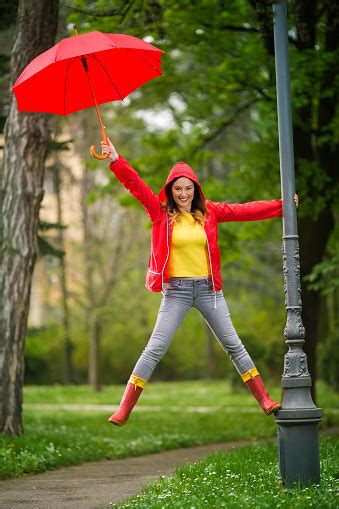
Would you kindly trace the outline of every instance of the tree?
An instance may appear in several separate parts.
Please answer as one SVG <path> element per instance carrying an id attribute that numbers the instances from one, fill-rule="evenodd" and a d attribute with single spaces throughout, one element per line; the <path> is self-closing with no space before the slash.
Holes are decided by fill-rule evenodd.
<path id="1" fill-rule="evenodd" d="M 22 433 L 22 389 L 24 369 L 24 355 L 25 339 L 32 275 L 37 253 L 37 234 L 39 222 L 39 209 L 43 194 L 44 164 L 49 143 L 48 120 L 46 114 L 19 113 L 14 96 L 12 94 L 9 115 L 5 128 L 4 166 L 1 175 L 1 271 L 0 278 L 2 299 L 0 305 L 0 397 L 1 403 L 0 426 L 3 434 L 13 435 Z M 40 53 L 52 46 L 56 35 L 58 15 L 58 0 L 20 0 L 19 4 L 15 37 L 11 63 L 11 83 L 13 84 L 26 65 Z"/>
<path id="2" fill-rule="evenodd" d="M 293 101 L 293 123 L 297 186 L 306 206 L 299 216 L 300 247 L 301 257 L 301 277 L 303 308 L 303 320 L 306 330 L 306 341 L 304 349 L 307 355 L 309 368 L 314 381 L 317 377 L 317 364 L 316 359 L 317 345 L 322 335 L 320 328 L 321 293 L 310 288 L 306 277 L 322 261 L 327 253 L 329 242 L 335 226 L 335 209 L 338 199 L 338 173 L 335 168 L 338 161 L 339 144 L 335 137 L 337 106 L 337 88 L 338 68 L 335 64 L 338 60 L 339 6 L 336 2 L 299 0 L 291 3 L 290 10 L 291 23 L 295 34 L 292 40 L 291 58 L 294 74 L 292 84 L 294 88 Z M 253 0 L 251 2 L 255 10 L 259 26 L 268 52 L 272 55 L 272 16 L 270 2 Z"/>
<path id="3" fill-rule="evenodd" d="M 60 279 L 62 295 L 63 328 L 64 336 L 64 380 L 65 384 L 71 384 L 74 380 L 74 371 L 72 357 L 73 348 L 74 348 L 71 337 L 70 318 L 68 292 L 65 253 L 59 258 L 60 268 Z M 56 165 L 52 168 L 55 172 L 55 190 L 57 201 L 57 221 L 60 226 L 63 222 L 63 213 L 61 193 L 62 183 L 62 167 L 61 162 L 57 160 Z M 63 229 L 59 227 L 58 244 L 61 249 L 64 249 L 65 244 L 64 239 Z"/>
<path id="4" fill-rule="evenodd" d="M 69 151 L 69 141 L 58 141 L 54 139 L 50 141 L 49 150 L 49 158 L 48 169 L 53 179 L 53 190 L 56 200 L 56 222 L 52 223 L 44 221 L 40 223 L 40 228 L 47 236 L 38 235 L 39 256 L 46 256 L 55 257 L 58 261 L 59 268 L 58 273 L 58 278 L 60 282 L 61 301 L 62 325 L 63 335 L 62 340 L 64 351 L 64 374 L 63 381 L 66 385 L 71 384 L 74 380 L 74 369 L 72 357 L 74 347 L 71 334 L 68 284 L 64 232 L 68 228 L 63 223 L 64 204 L 62 199 L 64 183 L 64 175 L 70 173 L 68 168 L 62 162 L 60 156 L 62 152 Z M 48 233 L 54 232 L 51 243 Z M 57 123 L 54 123 L 54 129 L 57 130 Z"/>

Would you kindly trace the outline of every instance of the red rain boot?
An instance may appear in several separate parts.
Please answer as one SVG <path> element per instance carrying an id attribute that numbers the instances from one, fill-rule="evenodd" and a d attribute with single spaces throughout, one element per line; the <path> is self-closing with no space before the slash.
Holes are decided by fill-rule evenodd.
<path id="1" fill-rule="evenodd" d="M 124 393 L 118 409 L 108 420 L 111 423 L 118 426 L 123 426 L 127 421 L 131 412 L 133 409 L 143 389 L 143 388 L 132 383 L 128 382 Z"/>
<path id="2" fill-rule="evenodd" d="M 248 372 L 242 375 L 242 377 L 246 384 L 248 388 L 257 401 L 267 416 L 274 413 L 281 407 L 281 404 L 270 399 L 269 395 L 266 389 L 262 379 L 256 369 Z M 249 378 L 245 377 L 249 374 Z M 243 378 L 247 378 L 246 380 Z"/>

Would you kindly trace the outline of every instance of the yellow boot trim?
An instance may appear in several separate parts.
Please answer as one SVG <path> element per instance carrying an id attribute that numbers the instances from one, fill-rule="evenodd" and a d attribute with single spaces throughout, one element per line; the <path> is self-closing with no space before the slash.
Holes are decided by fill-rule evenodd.
<path id="1" fill-rule="evenodd" d="M 135 390 L 137 386 L 143 389 L 145 386 L 147 382 L 148 381 L 141 378 L 136 374 L 133 373 L 130 378 L 129 381 L 129 383 L 133 384 L 135 386 Z"/>
<path id="2" fill-rule="evenodd" d="M 252 379 L 260 374 L 256 368 L 253 368 L 249 370 L 241 375 L 242 379 L 245 383 L 251 379 Z"/>

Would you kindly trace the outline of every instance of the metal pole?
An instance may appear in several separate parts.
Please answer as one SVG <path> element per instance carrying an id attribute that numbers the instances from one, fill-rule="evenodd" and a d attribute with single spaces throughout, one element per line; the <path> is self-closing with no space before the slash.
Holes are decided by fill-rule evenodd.
<path id="1" fill-rule="evenodd" d="M 286 0 L 276 0 L 273 6 L 277 99 L 281 185 L 283 204 L 283 264 L 285 299 L 287 319 L 284 335 L 288 349 L 284 361 L 284 370 L 281 383 L 283 390 L 282 408 L 275 414 L 275 420 L 278 426 L 278 442 L 280 470 L 282 481 L 286 486 L 290 487 L 297 483 L 304 485 L 312 483 L 320 484 L 320 469 L 318 435 L 318 425 L 321 420 L 321 410 L 315 406 L 310 393 L 311 377 L 308 371 L 306 354 L 302 351 L 302 346 L 305 341 L 305 331 L 301 317 L 302 304 L 301 299 L 299 252 L 296 211 L 293 199 L 295 191 L 295 181 L 289 67 L 287 9 Z"/>

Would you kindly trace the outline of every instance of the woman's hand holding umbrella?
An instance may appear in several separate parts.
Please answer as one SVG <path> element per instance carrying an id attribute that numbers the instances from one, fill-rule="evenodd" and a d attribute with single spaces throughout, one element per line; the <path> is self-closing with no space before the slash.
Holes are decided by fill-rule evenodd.
<path id="1" fill-rule="evenodd" d="M 116 150 L 114 146 L 108 137 L 107 138 L 107 143 L 104 142 L 106 141 L 101 141 L 101 145 L 102 153 L 104 154 L 108 154 L 108 158 L 113 162 L 115 162 L 119 157 L 119 155 Z"/>

